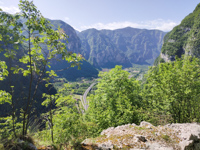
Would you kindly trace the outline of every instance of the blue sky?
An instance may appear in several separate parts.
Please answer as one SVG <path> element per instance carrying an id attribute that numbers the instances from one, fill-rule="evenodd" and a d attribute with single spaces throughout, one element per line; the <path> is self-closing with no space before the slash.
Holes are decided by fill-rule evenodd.
<path id="1" fill-rule="evenodd" d="M 198 0 L 34 0 L 34 3 L 37 7 L 42 13 L 44 17 L 52 19 L 57 19 L 62 20 L 69 24 L 77 30 L 81 31 L 89 28 L 104 29 L 114 29 L 123 28 L 128 26 L 136 28 L 157 29 L 165 31 L 169 31 L 175 26 L 179 24 L 183 18 L 193 11 L 199 2 Z M 0 0 L 0 8 L 10 13 L 14 13 L 18 11 L 18 6 L 19 0 Z"/>

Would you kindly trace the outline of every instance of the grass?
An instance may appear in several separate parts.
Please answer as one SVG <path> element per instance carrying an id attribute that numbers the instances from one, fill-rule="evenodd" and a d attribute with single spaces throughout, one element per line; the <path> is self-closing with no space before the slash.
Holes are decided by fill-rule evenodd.
<path id="1" fill-rule="evenodd" d="M 73 94 L 75 95 L 73 97 L 77 99 L 82 99 L 82 95 Z"/>
<path id="2" fill-rule="evenodd" d="M 166 135 L 161 135 L 161 136 L 166 142 L 170 142 L 171 140 L 170 136 Z"/>

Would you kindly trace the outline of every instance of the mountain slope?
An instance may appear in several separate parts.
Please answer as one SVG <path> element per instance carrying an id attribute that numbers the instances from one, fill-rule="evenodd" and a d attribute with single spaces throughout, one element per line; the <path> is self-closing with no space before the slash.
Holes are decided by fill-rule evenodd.
<path id="1" fill-rule="evenodd" d="M 123 29 L 111 30 L 102 30 L 90 29 L 83 31 L 78 34 L 81 40 L 81 52 L 86 59 L 96 67 L 112 67 L 120 63 L 124 67 L 129 67 L 133 64 L 152 64 L 156 57 L 159 55 L 162 44 L 163 37 L 167 33 L 157 30 L 153 30 L 137 29 L 128 27 Z"/>
<path id="2" fill-rule="evenodd" d="M 198 4 L 194 11 L 184 18 L 182 21 L 178 26 L 174 27 L 174 29 L 165 36 L 164 41 L 163 47 L 162 47 L 160 56 L 159 56 L 155 62 L 155 64 L 159 63 L 160 62 L 164 62 L 173 61 L 175 58 L 175 56 L 181 57 L 182 54 L 195 56 L 199 58 L 200 58 L 200 31 L 199 33 L 200 27 L 200 4 Z"/>
<path id="3" fill-rule="evenodd" d="M 97 69 L 89 63 L 88 62 L 84 60 L 82 63 L 81 68 L 81 70 L 78 70 L 77 67 L 72 68 L 65 70 L 64 70 L 61 72 L 57 72 L 58 76 L 66 78 L 67 80 L 74 81 L 82 77 L 97 77 L 98 73 Z M 59 27 L 63 29 L 68 36 L 68 38 L 67 49 L 68 51 L 72 51 L 74 53 L 81 53 L 81 42 L 75 31 L 71 26 L 64 22 L 60 20 L 50 20 L 51 24 L 55 25 L 54 26 L 54 29 L 56 29 Z M 69 67 L 70 65 L 70 64 L 64 61 L 59 61 L 61 62 L 53 62 L 51 69 L 56 70 L 58 70 Z"/>
<path id="4" fill-rule="evenodd" d="M 131 63 L 138 64 L 152 64 L 154 59 L 156 59 L 160 52 L 162 45 L 163 38 L 165 34 L 166 33 L 158 30 L 154 30 L 138 29 L 127 27 L 128 28 L 113 30 L 114 31 L 106 30 L 102 30 L 102 32 L 110 37 L 120 51 L 123 51 L 130 61 Z"/>
<path id="5" fill-rule="evenodd" d="M 111 39 L 100 31 L 99 31 L 95 29 L 89 29 L 84 31 L 83 31 L 78 34 L 81 40 L 81 50 L 82 50 L 81 54 L 94 66 L 99 68 L 103 67 L 110 68 L 114 67 L 116 65 L 122 65 L 126 67 L 130 67 L 132 65 L 131 64 L 127 58 L 123 53 L 119 51 L 115 44 L 111 41 Z"/>
<path id="6" fill-rule="evenodd" d="M 24 102 L 24 98 L 29 96 L 28 95 L 30 77 L 25 77 L 21 74 L 23 73 L 15 74 L 14 75 L 10 73 L 10 75 L 4 80 L 0 82 L 0 90 L 4 90 L 8 92 L 10 92 L 10 85 L 14 86 L 13 89 L 14 93 L 13 94 L 13 98 L 15 101 L 15 107 L 18 109 L 17 114 L 21 111 L 17 108 L 23 108 L 26 103 Z M 92 65 L 85 61 L 83 61 L 81 66 L 82 70 L 78 70 L 77 67 L 71 68 L 57 73 L 59 77 L 65 77 L 66 79 L 74 81 L 75 80 L 82 77 L 97 77 L 98 72 Z M 67 46 L 69 51 L 76 52 L 76 53 L 80 52 L 80 40 L 77 36 L 75 31 L 72 27 L 65 23 L 61 21 L 55 21 L 51 20 L 51 22 L 54 26 L 54 30 L 55 29 L 59 26 L 63 29 L 68 36 L 69 36 Z M 45 85 L 46 82 L 41 82 L 41 83 L 38 87 L 38 89 L 34 101 L 35 99 L 35 101 L 32 107 L 36 109 L 35 113 L 41 113 L 45 112 L 45 107 L 41 105 L 44 99 L 42 96 L 43 93 L 54 94 L 56 93 L 56 89 L 54 87 L 52 88 L 47 88 Z M 17 51 L 16 55 L 13 60 L 10 60 L 4 56 L 4 52 L 0 52 L 0 59 L 1 61 L 5 61 L 8 67 L 10 67 L 18 65 L 19 67 L 26 68 L 26 65 L 23 64 L 19 62 L 19 59 L 24 55 L 27 50 L 25 41 L 22 45 L 20 45 L 18 50 Z M 58 70 L 68 67 L 70 64 L 64 61 L 55 62 L 57 61 L 53 62 L 52 61 L 52 65 L 51 69 Z M 10 112 L 11 108 L 12 107 L 6 104 L 4 105 L 0 105 L 0 116 L 6 115 Z M 32 89 L 34 89 L 36 85 L 37 81 L 38 80 L 34 79 L 39 77 L 35 74 L 33 81 Z M 5 48 L 4 42 L 0 41 L 0 47 Z M 1 29 L 1 34 L 3 34 L 2 31 Z"/>

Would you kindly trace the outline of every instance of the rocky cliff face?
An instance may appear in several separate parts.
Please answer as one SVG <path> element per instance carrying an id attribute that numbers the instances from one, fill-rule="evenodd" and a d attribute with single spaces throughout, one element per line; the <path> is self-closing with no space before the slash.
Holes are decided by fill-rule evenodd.
<path id="1" fill-rule="evenodd" d="M 184 18 L 180 24 L 181 25 L 176 26 L 171 32 L 167 33 L 164 39 L 164 43 L 162 49 L 161 48 L 161 53 L 157 60 L 156 59 L 156 63 L 160 62 L 164 62 L 173 61 L 175 57 L 176 56 L 181 57 L 182 54 L 194 56 L 200 58 L 200 4 L 198 4 L 195 10 L 190 14 Z"/>
<path id="2" fill-rule="evenodd" d="M 152 64 L 155 59 L 159 54 L 161 49 L 163 38 L 165 34 L 164 32 L 156 30 L 150 30 L 136 29 L 128 27 L 123 29 L 113 30 L 101 30 L 91 29 L 83 31 L 78 34 L 81 40 L 81 52 L 86 59 L 96 67 L 112 67 L 116 65 L 123 65 L 124 67 L 128 67 L 132 64 Z"/>
<path id="3" fill-rule="evenodd" d="M 156 127 L 149 123 L 144 121 L 138 126 L 134 124 L 129 124 L 121 126 L 115 127 L 117 128 L 112 127 L 102 131 L 100 136 L 96 138 L 91 139 L 87 139 L 82 142 L 82 147 L 89 150 L 91 147 L 97 150 L 99 149 L 110 150 L 116 149 L 143 150 L 196 150 L 200 150 L 200 125 L 196 123 L 174 124 L 168 124 L 164 126 L 158 126 Z"/>
<path id="4" fill-rule="evenodd" d="M 136 28 L 126 27 L 128 28 L 113 30 L 114 31 L 108 30 L 102 30 L 101 32 L 108 36 L 120 51 L 122 51 L 128 58 L 131 63 L 138 64 L 152 64 L 159 54 L 163 43 L 163 38 L 166 33 L 158 30 L 134 29 Z"/>
<path id="5" fill-rule="evenodd" d="M 78 34 L 81 40 L 81 52 L 86 59 L 87 60 L 94 66 L 99 68 L 103 67 L 108 68 L 112 68 L 116 66 L 114 65 L 122 65 L 125 67 L 131 67 L 131 64 L 127 57 L 121 52 L 120 52 L 116 46 L 111 40 L 111 39 L 100 31 L 99 31 L 95 29 L 89 29 L 87 30 L 82 32 Z"/>

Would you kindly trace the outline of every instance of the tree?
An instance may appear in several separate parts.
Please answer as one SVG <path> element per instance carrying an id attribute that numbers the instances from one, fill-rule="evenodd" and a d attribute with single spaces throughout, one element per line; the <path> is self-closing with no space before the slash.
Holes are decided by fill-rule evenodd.
<path id="1" fill-rule="evenodd" d="M 200 62 L 198 58 L 194 58 L 185 56 L 185 58 L 180 59 L 176 58 L 176 61 L 167 63 L 162 63 L 157 66 L 159 67 L 154 67 L 150 69 L 147 75 L 147 81 L 145 85 L 143 91 L 143 102 L 147 101 L 146 102 L 146 109 L 150 110 L 152 117 L 155 113 L 158 115 L 169 115 L 173 118 L 172 122 L 177 122 L 182 123 L 186 122 L 199 121 L 200 115 L 199 111 L 200 101 L 200 66 Z"/>
<path id="2" fill-rule="evenodd" d="M 17 74 L 22 75 L 29 80 L 28 92 L 24 94 L 23 100 L 24 106 L 21 107 L 22 113 L 22 121 L 23 123 L 22 134 L 24 137 L 27 133 L 32 107 L 34 103 L 38 89 L 39 85 L 44 82 L 50 84 L 45 84 L 50 88 L 51 86 L 50 79 L 56 75 L 55 71 L 50 69 L 53 61 L 61 59 L 66 61 L 70 63 L 70 67 L 74 66 L 79 65 L 79 61 L 82 60 L 82 56 L 71 52 L 68 52 L 66 48 L 67 38 L 68 37 L 60 27 L 58 30 L 54 31 L 49 21 L 43 17 L 40 12 L 33 3 L 33 1 L 24 0 L 20 0 L 19 8 L 21 11 L 21 13 L 16 15 L 15 19 L 15 23 L 9 24 L 9 16 L 2 13 L 0 18 L 4 18 L 0 21 L 7 21 L 2 27 L 2 31 L 14 29 L 17 38 L 13 38 L 8 42 L 19 44 L 17 43 L 22 43 L 18 52 L 21 51 L 20 66 L 13 66 L 9 68 L 14 71 L 9 73 Z M 15 58 L 15 54 L 18 53 L 9 48 L 9 52 L 14 55 L 8 57 L 12 59 Z M 15 50 L 18 48 L 14 45 L 13 48 Z M 2 40 L 6 37 L 1 36 Z M 6 50 L 3 46 L 2 49 Z M 62 69 L 67 69 L 66 67 Z"/>
<path id="3" fill-rule="evenodd" d="M 87 133 L 87 129 L 86 125 L 83 120 L 82 114 L 78 105 L 78 101 L 74 99 L 72 94 L 73 90 L 71 88 L 69 84 L 65 84 L 64 83 L 63 88 L 59 89 L 57 94 L 56 95 L 52 95 L 44 94 L 43 96 L 48 98 L 41 104 L 47 107 L 50 106 L 50 111 L 46 114 L 44 114 L 46 119 L 49 121 L 45 122 L 48 124 L 46 130 L 41 131 L 39 134 L 42 135 L 37 138 L 44 138 L 50 140 L 50 136 L 51 137 L 51 141 L 61 145 L 64 144 L 68 145 L 69 143 L 70 142 L 77 143 L 83 140 L 83 139 Z M 56 108 L 52 108 L 53 103 L 55 103 L 56 104 Z M 66 95 L 66 93 L 70 93 L 68 92 L 72 93 L 70 95 Z M 51 132 L 46 132 L 46 131 L 50 131 Z"/>
<path id="4" fill-rule="evenodd" d="M 15 124 L 14 120 L 13 115 L 11 116 L 1 117 L 0 120 L 0 126 L 4 126 L 5 127 L 4 129 L 0 129 L 0 140 L 4 139 L 5 137 L 9 137 L 10 135 L 8 134 L 13 133 L 12 135 L 15 135 Z M 1 90 L 0 91 L 0 105 L 7 103 L 11 105 L 12 103 L 12 95 L 9 93 L 5 91 Z M 7 66 L 5 62 L 4 61 L 0 61 L 0 81 L 2 81 L 7 76 L 8 76 Z"/>
<path id="5" fill-rule="evenodd" d="M 20 1 L 19 7 L 22 13 L 22 18 L 26 20 L 24 23 L 24 27 L 27 33 L 27 36 L 24 36 L 24 41 L 28 42 L 27 50 L 27 54 L 24 55 L 20 61 L 25 64 L 27 64 L 27 68 L 25 69 L 20 68 L 24 76 L 28 75 L 30 76 L 29 89 L 27 101 L 27 104 L 24 110 L 23 121 L 23 135 L 26 135 L 30 116 L 31 108 L 39 83 L 44 80 L 48 83 L 51 78 L 43 76 L 47 74 L 49 76 L 57 76 L 53 70 L 49 71 L 46 71 L 46 68 L 50 66 L 52 59 L 60 55 L 61 58 L 69 62 L 73 62 L 71 66 L 77 65 L 82 56 L 77 55 L 67 51 L 66 46 L 63 42 L 67 39 L 67 36 L 62 29 L 59 28 L 57 31 L 54 31 L 49 23 L 42 15 L 37 9 L 32 0 L 31 2 L 27 1 L 28 0 Z M 32 87 L 33 81 L 34 76 L 37 76 L 37 83 L 35 87 Z"/>
<path id="6" fill-rule="evenodd" d="M 139 91 L 140 87 L 138 81 L 132 78 L 129 78 L 129 73 L 123 70 L 121 66 L 116 66 L 116 67 L 112 69 L 108 72 L 100 73 L 99 76 L 100 77 L 99 81 L 97 85 L 97 90 L 95 91 L 95 95 L 91 96 L 90 99 L 89 104 L 89 108 L 86 116 L 87 116 L 88 120 L 97 124 L 98 133 L 99 132 L 103 129 L 113 126 L 116 126 L 128 123 L 139 123 L 138 112 L 137 110 L 140 108 L 141 104 L 140 102 Z"/>

